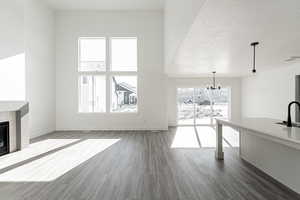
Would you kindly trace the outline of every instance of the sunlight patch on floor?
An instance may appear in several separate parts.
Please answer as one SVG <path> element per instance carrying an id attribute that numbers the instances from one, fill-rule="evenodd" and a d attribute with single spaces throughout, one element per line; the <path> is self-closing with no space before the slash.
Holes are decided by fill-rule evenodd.
<path id="1" fill-rule="evenodd" d="M 174 139 L 172 143 L 171 148 L 200 148 L 199 141 L 198 143 L 197 137 L 195 133 L 194 127 L 178 127 L 176 131 L 176 133 Z"/>
<path id="2" fill-rule="evenodd" d="M 48 139 L 42 141 L 30 144 L 30 145 L 21 151 L 19 151 L 5 155 L 1 157 L 0 158 L 0 170 L 10 166 L 27 160 L 43 154 L 56 149 L 70 144 L 79 141 L 79 139 Z"/>
<path id="3" fill-rule="evenodd" d="M 216 133 L 215 129 L 211 126 L 195 126 L 197 127 L 191 126 L 181 126 L 177 127 L 177 128 L 171 148 L 215 148 L 216 146 Z M 239 132 L 229 127 L 223 127 L 223 147 L 239 147 Z"/>
<path id="4" fill-rule="evenodd" d="M 47 182 L 52 181 L 58 178 L 91 158 L 97 154 L 103 151 L 119 141 L 121 139 L 88 139 L 83 141 L 61 150 L 43 157 L 39 159 L 26 164 L 6 172 L 0 175 L 0 182 Z"/>

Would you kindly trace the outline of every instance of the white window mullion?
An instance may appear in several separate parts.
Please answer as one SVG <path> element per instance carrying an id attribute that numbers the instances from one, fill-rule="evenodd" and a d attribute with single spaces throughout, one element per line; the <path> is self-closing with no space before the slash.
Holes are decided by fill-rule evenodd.
<path id="1" fill-rule="evenodd" d="M 110 39 L 108 36 L 106 39 L 106 57 L 107 62 L 106 69 L 106 112 L 110 113 L 111 101 L 111 83 L 110 79 L 111 79 L 110 73 L 111 69 L 111 44 Z"/>
<path id="2" fill-rule="evenodd" d="M 95 76 L 92 76 L 92 111 L 95 112 L 95 91 L 96 93 L 95 88 Z"/>
<path id="3" fill-rule="evenodd" d="M 196 94 L 196 88 L 193 88 L 193 92 L 194 90 L 193 94 L 193 98 L 194 112 L 194 126 L 196 126 L 196 117 L 197 113 L 196 108 L 196 96 L 195 98 Z"/>

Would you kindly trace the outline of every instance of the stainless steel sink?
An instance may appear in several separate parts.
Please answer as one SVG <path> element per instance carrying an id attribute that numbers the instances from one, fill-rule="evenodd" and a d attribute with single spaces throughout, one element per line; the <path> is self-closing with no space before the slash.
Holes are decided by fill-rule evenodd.
<path id="1" fill-rule="evenodd" d="M 278 122 L 275 124 L 284 125 L 282 126 L 287 126 L 287 122 L 285 121 L 281 121 L 283 122 Z M 300 124 L 298 123 L 292 123 L 292 127 L 295 127 L 300 128 Z"/>

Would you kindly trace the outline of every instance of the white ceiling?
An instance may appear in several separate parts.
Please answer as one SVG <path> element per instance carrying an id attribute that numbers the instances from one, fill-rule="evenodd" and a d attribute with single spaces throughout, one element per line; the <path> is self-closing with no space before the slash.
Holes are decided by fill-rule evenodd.
<path id="1" fill-rule="evenodd" d="M 46 3 L 55 9 L 60 10 L 162 10 L 164 6 L 164 0 L 44 0 Z"/>
<path id="2" fill-rule="evenodd" d="M 180 46 L 174 59 L 172 69 L 166 73 L 173 75 L 203 75 L 215 70 L 220 74 L 224 76 L 242 76 L 251 74 L 252 62 L 252 49 L 249 44 L 254 41 L 258 41 L 261 43 L 257 49 L 257 68 L 258 72 L 274 68 L 287 66 L 296 61 L 290 62 L 284 62 L 291 56 L 300 56 L 300 0 L 281 0 L 277 1 L 271 0 L 208 0 L 201 9 L 185 39 Z"/>

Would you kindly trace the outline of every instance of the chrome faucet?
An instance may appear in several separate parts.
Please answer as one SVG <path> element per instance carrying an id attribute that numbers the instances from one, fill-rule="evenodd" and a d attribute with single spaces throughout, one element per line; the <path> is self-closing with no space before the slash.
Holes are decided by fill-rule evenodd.
<path id="1" fill-rule="evenodd" d="M 300 109 L 300 103 L 297 101 L 291 101 L 293 102 L 289 103 L 288 108 L 288 114 L 287 123 L 287 127 L 292 127 L 291 114 L 290 109 L 291 111 L 291 107 L 293 104 L 297 104 L 299 109 Z"/>

